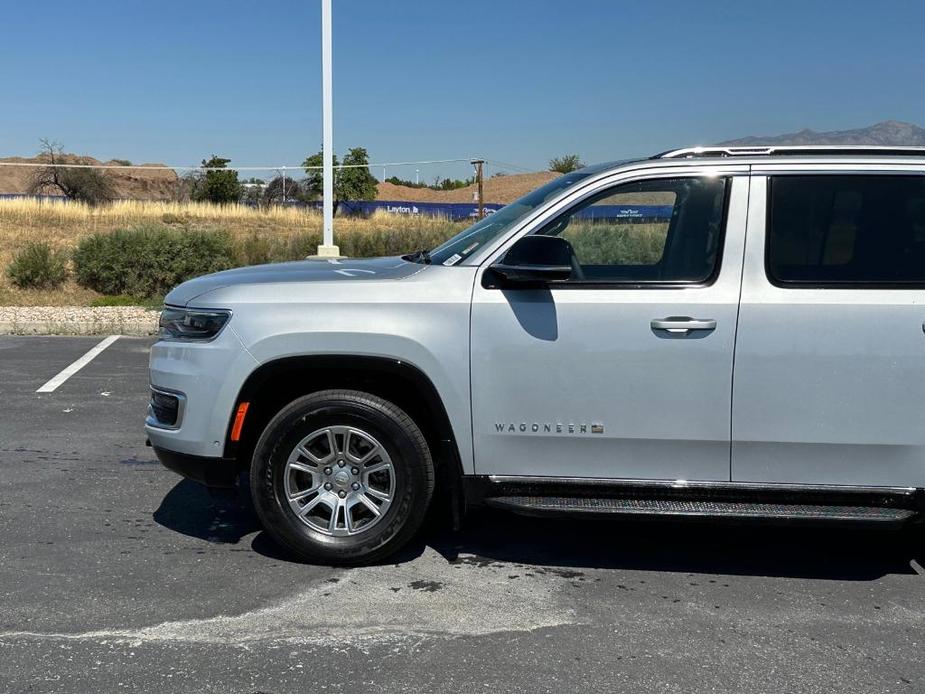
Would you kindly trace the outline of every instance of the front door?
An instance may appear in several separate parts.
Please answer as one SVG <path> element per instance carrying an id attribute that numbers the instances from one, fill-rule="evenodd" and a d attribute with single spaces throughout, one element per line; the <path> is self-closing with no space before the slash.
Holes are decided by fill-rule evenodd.
<path id="1" fill-rule="evenodd" d="M 733 348 L 737 317 L 748 192 L 747 176 L 677 176 L 622 183 L 592 195 L 530 233 L 557 235 L 571 242 L 579 269 L 569 281 L 537 289 L 486 288 L 477 278 L 472 308 L 471 365 L 475 467 L 477 474 L 624 479 L 728 480 L 730 476 L 730 416 Z"/>

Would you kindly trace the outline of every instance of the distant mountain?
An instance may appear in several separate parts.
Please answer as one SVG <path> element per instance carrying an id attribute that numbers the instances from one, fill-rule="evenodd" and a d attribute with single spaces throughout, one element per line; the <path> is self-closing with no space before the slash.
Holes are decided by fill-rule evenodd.
<path id="1" fill-rule="evenodd" d="M 718 143 L 725 146 L 792 145 L 871 145 L 894 146 L 925 146 L 925 129 L 912 124 L 898 121 L 886 121 L 864 128 L 840 131 L 818 132 L 808 129 L 793 133 L 774 136 L 750 136 Z"/>

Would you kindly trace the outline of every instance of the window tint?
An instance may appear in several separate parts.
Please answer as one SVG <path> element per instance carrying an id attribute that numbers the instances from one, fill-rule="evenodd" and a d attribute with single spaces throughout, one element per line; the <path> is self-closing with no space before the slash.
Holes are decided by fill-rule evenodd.
<path id="1" fill-rule="evenodd" d="M 767 266 L 769 278 L 778 284 L 885 286 L 900 284 L 925 284 L 925 176 L 903 176 L 827 175 L 823 176 L 781 176 L 772 178 L 770 187 L 767 250 Z"/>
<path id="2" fill-rule="evenodd" d="M 714 276 L 721 251 L 725 193 L 728 179 L 712 177 L 650 180 L 619 186 L 578 205 L 540 229 L 538 234 L 559 236 L 569 241 L 574 251 L 582 277 L 573 277 L 573 281 L 637 283 L 647 282 L 702 283 Z"/>

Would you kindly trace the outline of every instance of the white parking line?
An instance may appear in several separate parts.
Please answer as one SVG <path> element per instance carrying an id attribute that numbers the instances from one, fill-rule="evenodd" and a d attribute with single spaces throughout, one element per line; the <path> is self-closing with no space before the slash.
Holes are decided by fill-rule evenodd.
<path id="1" fill-rule="evenodd" d="M 72 376 L 89 363 L 98 355 L 117 340 L 121 336 L 117 335 L 112 335 L 103 340 L 78 359 L 64 369 L 39 388 L 37 389 L 36 393 L 49 393 L 54 391 Z"/>

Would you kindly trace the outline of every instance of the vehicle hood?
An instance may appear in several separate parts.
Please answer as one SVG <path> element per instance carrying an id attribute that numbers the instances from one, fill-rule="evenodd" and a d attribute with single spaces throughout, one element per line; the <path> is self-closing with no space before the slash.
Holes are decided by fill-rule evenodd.
<path id="1" fill-rule="evenodd" d="M 214 290 L 235 285 L 298 283 L 317 281 L 336 282 L 379 280 L 396 280 L 411 276 L 424 269 L 425 265 L 409 262 L 397 256 L 365 259 L 343 259 L 309 260 L 242 267 L 203 276 L 186 282 L 173 289 L 165 298 L 165 304 L 185 306 L 196 298 Z"/>

